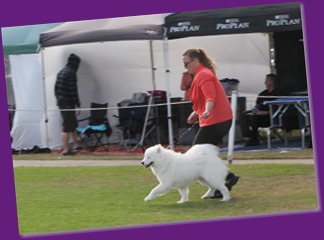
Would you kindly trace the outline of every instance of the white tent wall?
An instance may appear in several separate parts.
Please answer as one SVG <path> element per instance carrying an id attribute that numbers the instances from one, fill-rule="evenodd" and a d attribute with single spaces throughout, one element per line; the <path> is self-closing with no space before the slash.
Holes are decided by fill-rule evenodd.
<path id="1" fill-rule="evenodd" d="M 105 103 L 109 103 L 108 117 L 111 125 L 116 126 L 119 120 L 112 116 L 118 114 L 117 104 L 123 100 L 132 98 L 133 94 L 139 92 L 146 92 L 153 89 L 152 70 L 149 47 L 149 41 L 121 41 L 115 42 L 111 42 L 68 45 L 47 48 L 43 51 L 44 71 L 46 91 L 46 96 L 48 120 L 47 126 L 48 134 L 45 131 L 41 134 L 45 142 L 47 141 L 51 149 L 58 148 L 61 146 L 60 132 L 61 132 L 60 117 L 54 94 L 54 86 L 57 73 L 66 63 L 67 58 L 70 53 L 74 53 L 81 57 L 81 64 L 77 73 L 78 79 L 78 90 L 81 103 L 82 114 L 79 118 L 81 119 L 89 115 L 89 109 L 91 102 Z M 115 141 L 119 136 L 113 134 L 110 140 Z M 155 72 L 163 72 L 165 69 L 159 68 Z M 157 44 L 163 44 L 161 40 Z"/>
<path id="2" fill-rule="evenodd" d="M 108 118 L 115 131 L 109 141 L 115 141 L 118 137 L 116 126 L 119 121 L 112 115 L 118 115 L 117 104 L 123 100 L 132 98 L 133 93 L 146 92 L 153 89 L 152 69 L 150 55 L 150 42 L 146 40 L 136 41 L 117 41 L 68 45 L 47 48 L 43 49 L 48 123 L 48 140 L 44 131 L 42 132 L 43 144 L 48 141 L 51 149 L 61 147 L 60 130 L 61 132 L 60 116 L 54 95 L 54 86 L 57 72 L 65 65 L 68 55 L 73 52 L 81 57 L 82 61 L 78 73 L 78 84 L 81 103 L 82 112 L 80 119 L 89 115 L 90 102 L 109 102 Z M 179 89 L 183 70 L 182 55 L 187 48 L 202 48 L 217 62 L 217 74 L 219 78 L 236 78 L 240 80 L 239 89 L 239 96 L 245 96 L 250 95 L 255 97 L 259 91 L 264 90 L 264 76 L 270 72 L 269 41 L 267 34 L 253 33 L 249 34 L 240 34 L 217 36 L 195 37 L 173 40 L 168 41 L 169 47 L 170 75 L 170 97 L 183 97 L 183 92 Z M 153 41 L 153 55 L 154 59 L 156 90 L 167 90 L 165 79 L 163 41 Z M 255 98 L 250 102 L 253 104 Z M 42 121 L 43 126 L 46 121 Z"/>
<path id="3" fill-rule="evenodd" d="M 44 96 L 42 74 L 41 62 L 39 54 L 22 54 L 20 55 L 10 55 L 9 57 L 11 65 L 12 83 L 14 91 L 16 110 L 13 125 L 11 132 L 12 142 L 12 148 L 17 149 L 27 149 L 36 146 L 43 147 L 41 136 L 40 123 L 42 118 L 44 107 Z"/>
<path id="4" fill-rule="evenodd" d="M 247 97 L 247 107 L 253 107 L 257 94 L 265 88 L 264 83 L 265 75 L 270 73 L 270 58 L 269 35 L 266 33 L 250 33 L 246 34 L 218 35 L 212 36 L 192 37 L 177 39 L 168 41 L 169 47 L 170 74 L 171 82 L 171 97 L 182 97 L 183 93 L 180 89 L 180 85 L 182 74 L 185 70 L 182 61 L 182 55 L 187 48 L 203 48 L 209 56 L 216 62 L 217 68 L 216 72 L 219 79 L 230 78 L 240 79 L 238 95 Z M 161 49 L 154 48 L 156 65 L 159 66 L 164 57 L 156 56 L 162 52 Z M 157 75 L 158 82 L 157 89 L 166 89 L 164 80 L 160 81 L 165 75 Z"/>

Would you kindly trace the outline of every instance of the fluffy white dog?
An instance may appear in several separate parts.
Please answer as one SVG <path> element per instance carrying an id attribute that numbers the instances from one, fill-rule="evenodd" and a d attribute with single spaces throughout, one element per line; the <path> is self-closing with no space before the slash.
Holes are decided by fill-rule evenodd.
<path id="1" fill-rule="evenodd" d="M 177 203 L 183 203 L 188 201 L 189 185 L 192 181 L 197 180 L 203 185 L 209 187 L 208 191 L 200 198 L 207 198 L 212 196 L 217 188 L 222 193 L 223 197 L 221 201 L 226 201 L 230 200 L 229 192 L 225 184 L 225 178 L 229 171 L 225 163 L 218 156 L 219 152 L 218 147 L 211 144 L 199 144 L 194 146 L 184 153 L 179 153 L 165 148 L 160 145 L 156 145 L 147 149 L 144 154 L 144 159 L 140 162 L 146 168 L 151 167 L 152 172 L 157 178 L 160 184 L 154 188 L 144 200 L 149 201 L 153 200 L 155 196 L 165 194 L 173 188 L 178 188 L 181 198 Z"/>

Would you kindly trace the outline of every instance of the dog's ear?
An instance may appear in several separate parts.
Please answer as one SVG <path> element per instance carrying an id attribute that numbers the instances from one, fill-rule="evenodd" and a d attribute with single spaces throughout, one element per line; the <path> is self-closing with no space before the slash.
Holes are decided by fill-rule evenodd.
<path id="1" fill-rule="evenodd" d="M 162 149 L 162 145 L 160 144 L 158 144 L 157 153 L 160 153 Z"/>

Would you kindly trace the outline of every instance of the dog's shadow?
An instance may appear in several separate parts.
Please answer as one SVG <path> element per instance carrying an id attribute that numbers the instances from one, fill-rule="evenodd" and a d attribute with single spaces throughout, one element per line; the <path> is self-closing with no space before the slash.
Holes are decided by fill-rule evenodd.
<path id="1" fill-rule="evenodd" d="M 177 203 L 177 197 L 178 197 L 176 192 L 175 194 L 176 198 L 172 198 L 172 194 L 169 193 L 169 195 L 162 196 L 158 197 L 151 202 L 147 202 L 149 206 L 155 208 L 161 208 L 171 210 L 181 210 L 196 211 L 209 209 L 214 210 L 227 208 L 231 208 L 231 207 L 236 205 L 240 202 L 238 198 L 232 198 L 228 201 L 224 202 L 220 201 L 221 200 L 220 198 L 216 198 L 204 199 L 193 197 L 188 201 L 184 203 Z"/>
<path id="2" fill-rule="evenodd" d="M 222 202 L 218 199 L 193 199 L 181 204 L 176 203 L 175 199 L 163 199 L 163 195 L 159 199 L 155 199 L 151 202 L 146 202 L 146 208 L 148 212 L 152 212 L 157 216 L 157 219 L 162 219 L 167 215 L 173 216 L 171 221 L 169 218 L 166 222 L 171 223 L 198 221 L 208 221 L 221 220 L 225 218 L 231 217 L 238 217 L 233 211 L 240 203 L 240 199 L 232 199 L 226 202 Z"/>

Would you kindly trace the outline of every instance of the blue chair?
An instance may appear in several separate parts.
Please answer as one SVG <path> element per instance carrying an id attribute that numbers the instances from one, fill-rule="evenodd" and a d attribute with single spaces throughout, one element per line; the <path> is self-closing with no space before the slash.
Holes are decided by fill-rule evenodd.
<path id="1" fill-rule="evenodd" d="M 83 121 L 88 120 L 88 124 L 83 128 L 79 127 L 77 128 L 77 132 L 79 136 L 80 140 L 80 144 L 86 147 L 89 147 L 90 151 L 95 151 L 98 147 L 102 147 L 106 150 L 108 150 L 107 143 L 103 143 L 103 139 L 106 135 L 107 139 L 111 135 L 112 131 L 108 119 L 107 120 L 108 103 L 101 104 L 99 103 L 91 103 L 90 117 L 79 120 L 79 122 Z"/>

